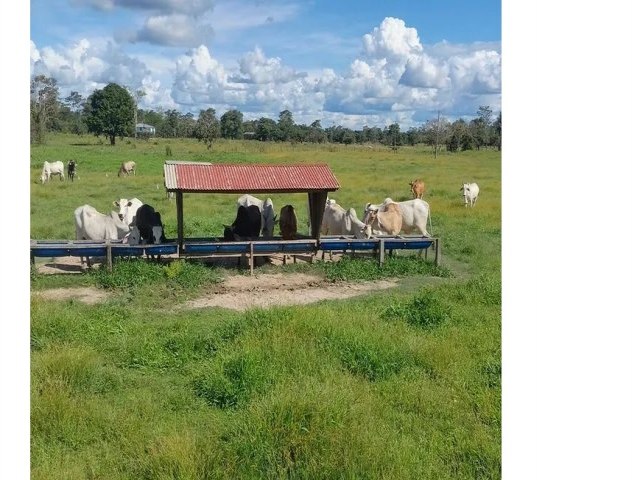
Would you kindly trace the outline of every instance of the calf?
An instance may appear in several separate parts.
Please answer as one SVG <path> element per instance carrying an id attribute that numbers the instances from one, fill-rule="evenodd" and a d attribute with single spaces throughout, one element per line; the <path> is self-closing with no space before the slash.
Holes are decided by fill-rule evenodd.
<path id="1" fill-rule="evenodd" d="M 76 169 L 77 163 L 73 160 L 69 160 L 68 164 L 67 165 L 67 175 L 69 179 L 73 182 L 76 175 Z"/>
<path id="2" fill-rule="evenodd" d="M 255 238 L 259 237 L 261 226 L 262 216 L 259 208 L 255 205 L 246 206 L 240 205 L 237 210 L 236 218 L 230 226 L 224 224 L 224 240 L 227 241 L 241 240 L 249 238 L 255 239 Z"/>
<path id="3" fill-rule="evenodd" d="M 58 161 L 52 162 L 44 161 L 41 176 L 41 180 L 42 184 L 50 180 L 51 175 L 59 175 L 61 181 L 65 179 L 64 172 L 64 165 L 62 161 Z"/>
<path id="4" fill-rule="evenodd" d="M 127 176 L 131 174 L 135 175 L 136 163 L 133 161 L 127 161 L 129 162 L 124 162 L 122 163 L 118 172 L 118 178 L 122 175 L 127 175 Z"/>
<path id="5" fill-rule="evenodd" d="M 296 238 L 297 228 L 297 219 L 294 207 L 291 205 L 286 205 L 281 208 L 279 222 L 280 232 L 283 240 L 292 240 Z"/>
<path id="6" fill-rule="evenodd" d="M 402 211 L 400 207 L 397 203 L 392 203 L 387 205 L 386 210 L 369 210 L 364 220 L 365 225 L 362 231 L 368 239 L 372 237 L 374 228 L 388 235 L 398 235 L 401 231 L 403 222 L 402 215 Z"/>
<path id="7" fill-rule="evenodd" d="M 416 198 L 422 199 L 423 198 L 424 190 L 425 190 L 424 183 L 422 180 L 416 179 L 409 183 L 414 200 Z"/>

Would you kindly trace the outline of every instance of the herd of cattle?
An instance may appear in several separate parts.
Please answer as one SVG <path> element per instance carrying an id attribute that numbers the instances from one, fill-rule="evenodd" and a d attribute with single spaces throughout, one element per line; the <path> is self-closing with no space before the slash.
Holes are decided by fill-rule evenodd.
<path id="1" fill-rule="evenodd" d="M 416 232 L 425 237 L 431 236 L 426 226 L 431 224 L 430 206 L 423 198 L 425 187 L 423 180 L 415 179 L 409 185 L 414 199 L 397 202 L 388 197 L 380 204 L 366 203 L 363 220 L 359 219 L 354 208 L 346 210 L 332 199 L 327 199 L 320 229 L 320 235 L 346 235 L 358 238 L 368 238 L 379 235 L 395 236 L 401 233 L 409 234 Z M 121 240 L 130 244 L 158 244 L 166 241 L 161 215 L 153 207 L 135 198 L 118 200 L 113 202 L 118 211 L 112 211 L 107 215 L 98 212 L 94 207 L 85 204 L 77 208 L 74 213 L 77 240 Z M 262 200 L 245 193 L 237 199 L 236 219 L 229 225 L 224 225 L 223 239 L 227 241 L 254 240 L 260 237 L 272 239 L 277 220 L 282 240 L 299 239 L 297 214 L 294 207 L 289 204 L 282 207 L 277 216 L 271 198 Z M 64 166 L 61 161 L 51 162 L 44 161 L 41 179 L 44 184 L 53 175 L 58 175 L 64 181 Z M 465 206 L 475 206 L 480 189 L 476 183 L 463 183 L 461 190 Z M 135 161 L 121 163 L 117 176 L 135 174 Z M 67 165 L 67 175 L 72 181 L 77 175 L 77 163 L 71 159 Z"/>
<path id="2" fill-rule="evenodd" d="M 64 165 L 62 161 L 49 162 L 45 160 L 40 178 L 42 184 L 48 182 L 53 175 L 58 175 L 61 181 L 65 181 Z M 136 165 L 134 161 L 122 162 L 118 172 L 118 177 L 125 175 L 135 174 Z M 77 176 L 77 163 L 73 160 L 69 160 L 67 164 L 67 176 L 72 182 Z"/>

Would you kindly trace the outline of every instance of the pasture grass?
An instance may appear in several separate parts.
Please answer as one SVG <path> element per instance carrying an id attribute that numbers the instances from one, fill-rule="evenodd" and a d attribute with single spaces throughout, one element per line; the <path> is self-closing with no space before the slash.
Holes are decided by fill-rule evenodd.
<path id="1" fill-rule="evenodd" d="M 105 212 L 115 198 L 135 196 L 157 207 L 169 222 L 175 208 L 154 185 L 161 180 L 167 144 L 177 159 L 240 162 L 328 162 L 343 187 L 334 195 L 343 207 L 361 209 L 367 201 L 407 198 L 410 179 L 424 178 L 433 215 L 433 231 L 443 242 L 444 266 L 436 270 L 432 263 L 400 256 L 387 259 L 382 270 L 375 260 L 346 258 L 335 264 L 284 266 L 284 271 L 317 271 L 329 278 L 362 281 L 394 276 L 406 278 L 412 286 L 338 301 L 237 312 L 218 308 L 183 310 L 174 307 L 222 278 L 226 271 L 186 261 L 163 264 L 118 260 L 112 273 L 99 269 L 83 275 L 32 275 L 32 289 L 94 285 L 112 292 L 109 300 L 95 305 L 31 297 L 31 478 L 198 479 L 279 478 L 495 479 L 501 477 L 501 375 L 500 158 L 496 152 L 473 152 L 431 158 L 425 148 L 403 148 L 396 154 L 383 148 L 265 144 L 254 142 L 218 142 L 210 153 L 197 142 L 154 140 L 98 146 L 95 137 L 52 136 L 49 145 L 32 148 L 32 179 L 37 178 L 42 160 L 78 159 L 80 181 L 32 186 L 32 238 L 71 238 L 73 209 L 86 202 Z M 232 217 L 234 198 L 193 196 L 185 201 L 185 217 L 198 235 Z M 477 207 L 465 210 L 458 192 L 461 181 L 477 181 L 481 189 Z M 128 158 L 138 162 L 137 177 L 116 178 L 118 164 Z M 428 285 L 429 276 L 442 276 L 442 281 Z M 458 263 L 469 267 L 462 277 Z"/>

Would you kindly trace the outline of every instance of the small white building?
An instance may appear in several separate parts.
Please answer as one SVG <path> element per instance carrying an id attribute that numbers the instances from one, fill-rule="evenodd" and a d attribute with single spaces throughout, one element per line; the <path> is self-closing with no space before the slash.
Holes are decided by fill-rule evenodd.
<path id="1" fill-rule="evenodd" d="M 155 128 L 154 126 L 143 123 L 137 123 L 135 129 L 136 127 L 136 133 L 138 134 L 155 135 Z"/>

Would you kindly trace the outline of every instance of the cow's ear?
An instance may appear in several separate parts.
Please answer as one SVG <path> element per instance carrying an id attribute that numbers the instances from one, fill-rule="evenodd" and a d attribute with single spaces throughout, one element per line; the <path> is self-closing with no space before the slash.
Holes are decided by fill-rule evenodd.
<path id="1" fill-rule="evenodd" d="M 118 207 L 120 206 L 118 202 L 116 201 L 114 201 L 113 204 L 114 206 Z"/>

